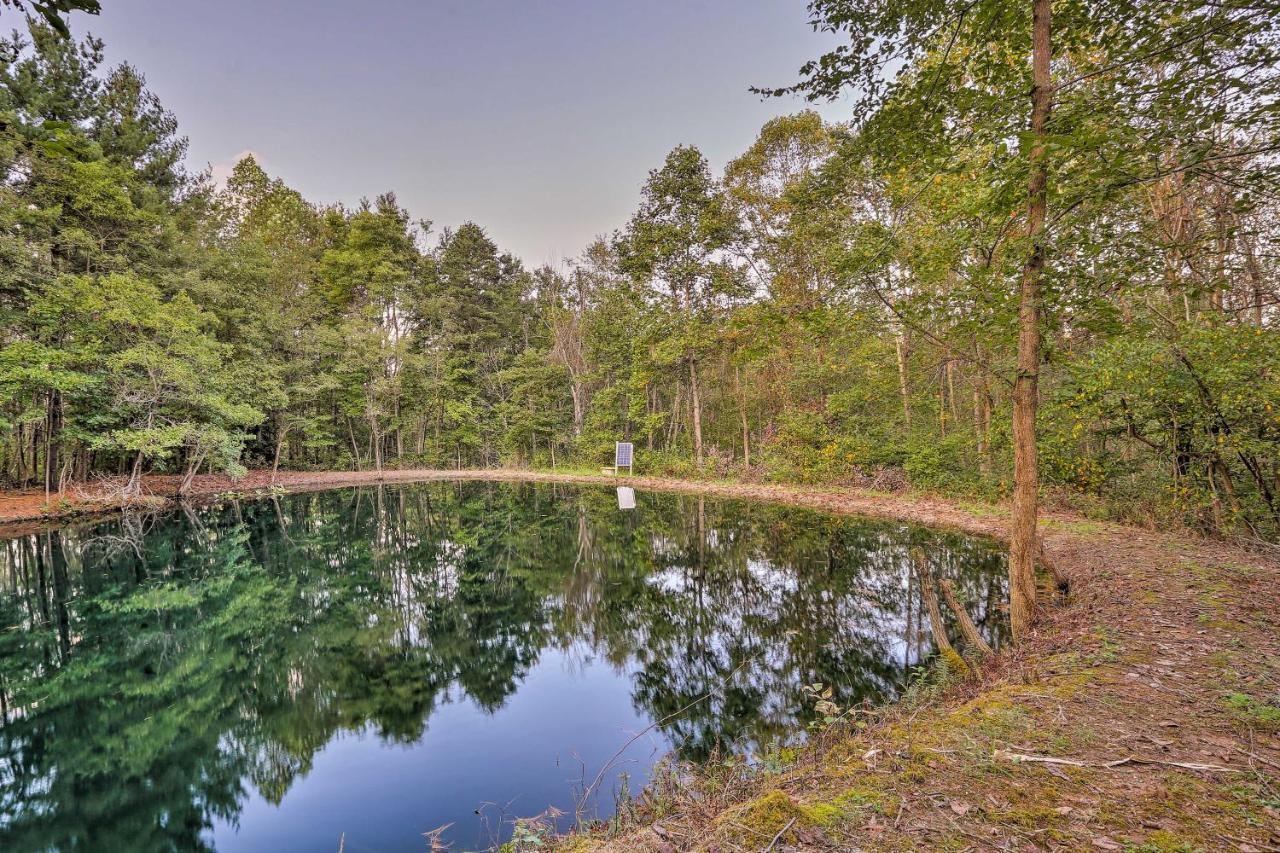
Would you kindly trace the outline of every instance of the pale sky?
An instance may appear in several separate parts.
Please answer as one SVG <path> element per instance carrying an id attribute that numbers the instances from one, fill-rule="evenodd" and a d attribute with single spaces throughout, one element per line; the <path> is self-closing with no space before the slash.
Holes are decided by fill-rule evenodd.
<path id="1" fill-rule="evenodd" d="M 109 64 L 127 60 L 140 68 L 190 140 L 189 167 L 224 173 L 244 151 L 252 151 L 267 170 L 318 203 L 351 203 L 392 189 L 412 215 L 442 226 L 475 220 L 502 246 L 534 266 L 577 254 L 595 236 L 625 225 L 648 172 L 678 143 L 698 145 L 717 170 L 749 145 L 766 119 L 806 108 L 801 98 L 763 100 L 747 88 L 793 83 L 800 65 L 832 46 L 833 36 L 812 32 L 802 0 L 344 0 L 104 0 L 100 17 L 72 14 L 72 30 L 105 38 Z M 818 107 L 828 120 L 848 120 L 850 105 L 846 102 Z"/>

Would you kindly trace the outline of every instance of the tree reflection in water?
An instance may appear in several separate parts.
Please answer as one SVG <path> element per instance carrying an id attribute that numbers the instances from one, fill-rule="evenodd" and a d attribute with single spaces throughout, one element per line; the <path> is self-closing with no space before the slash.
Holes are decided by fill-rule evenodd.
<path id="1" fill-rule="evenodd" d="M 619 512 L 613 490 L 472 482 L 318 492 L 174 513 L 144 526 L 131 518 L 0 541 L 0 849 L 204 849 L 213 822 L 234 822 L 251 789 L 276 804 L 338 732 L 373 730 L 390 743 L 420 740 L 439 703 L 465 694 L 485 713 L 502 708 L 547 648 L 606 662 L 631 680 L 632 701 L 643 718 L 660 720 L 714 689 L 740 667 L 724 689 L 661 726 L 681 758 L 703 759 L 717 746 L 738 750 L 793 735 L 811 719 L 800 685 L 818 680 L 835 686 L 839 704 L 892 697 L 911 667 L 933 654 L 909 553 L 926 553 L 933 576 L 951 578 L 983 634 L 996 646 L 1002 639 L 1003 557 L 992 543 L 906 526 L 743 502 L 640 493 L 635 511 Z"/>

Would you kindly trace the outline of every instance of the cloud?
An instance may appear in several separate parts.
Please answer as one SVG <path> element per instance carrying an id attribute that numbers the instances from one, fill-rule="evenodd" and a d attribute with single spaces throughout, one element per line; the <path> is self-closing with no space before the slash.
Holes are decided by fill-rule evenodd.
<path id="1" fill-rule="evenodd" d="M 209 169 L 213 180 L 217 188 L 221 189 L 225 187 L 226 182 L 229 178 L 235 165 L 247 156 L 253 156 L 264 169 L 266 160 L 260 152 L 250 149 L 244 149 L 223 161 L 210 164 Z"/>

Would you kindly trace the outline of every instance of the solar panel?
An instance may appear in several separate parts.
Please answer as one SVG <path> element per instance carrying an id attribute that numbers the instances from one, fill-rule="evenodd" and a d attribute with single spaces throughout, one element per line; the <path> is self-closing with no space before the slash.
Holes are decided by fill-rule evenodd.
<path id="1" fill-rule="evenodd" d="M 616 442 L 615 460 L 615 464 L 618 468 L 624 466 L 628 467 L 632 466 L 633 448 L 632 442 Z"/>

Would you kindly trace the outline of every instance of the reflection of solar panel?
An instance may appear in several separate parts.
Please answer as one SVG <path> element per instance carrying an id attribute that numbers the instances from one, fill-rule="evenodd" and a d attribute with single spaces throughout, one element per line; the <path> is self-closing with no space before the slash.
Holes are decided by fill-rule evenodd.
<path id="1" fill-rule="evenodd" d="M 617 442 L 615 450 L 615 468 L 625 467 L 632 468 L 633 450 L 633 444 L 630 442 Z"/>

